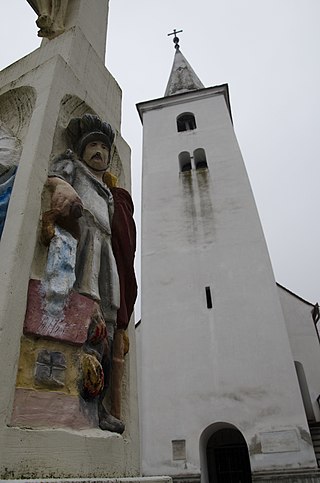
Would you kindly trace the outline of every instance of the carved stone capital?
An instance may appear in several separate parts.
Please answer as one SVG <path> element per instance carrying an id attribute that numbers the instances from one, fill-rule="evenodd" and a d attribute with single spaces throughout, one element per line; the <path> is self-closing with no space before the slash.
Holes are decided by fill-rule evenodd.
<path id="1" fill-rule="evenodd" d="M 38 36 L 47 38 L 51 40 L 61 34 L 65 31 L 65 16 L 68 4 L 68 0 L 27 0 L 30 5 L 37 14 L 38 16 L 36 23 L 40 30 L 38 32 Z"/>

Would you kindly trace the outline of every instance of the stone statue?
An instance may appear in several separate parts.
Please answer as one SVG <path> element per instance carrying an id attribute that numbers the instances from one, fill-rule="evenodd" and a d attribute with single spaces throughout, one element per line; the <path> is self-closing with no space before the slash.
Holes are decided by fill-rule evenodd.
<path id="1" fill-rule="evenodd" d="M 36 23 L 39 28 L 38 37 L 45 37 L 51 40 L 65 31 L 64 21 L 67 8 L 68 4 L 68 0 L 28 0 L 28 2 L 36 12 L 38 16 Z"/>
<path id="2" fill-rule="evenodd" d="M 99 425 L 101 429 L 122 433 L 125 427 L 121 419 L 121 384 L 125 354 L 128 350 L 128 340 L 126 330 L 132 313 L 137 292 L 137 288 L 133 265 L 135 252 L 136 234 L 133 218 L 133 205 L 130 195 L 126 190 L 116 187 L 114 177 L 107 172 L 114 135 L 111 126 L 94 115 L 87 114 L 80 118 L 71 119 L 67 132 L 72 141 L 73 151 L 69 150 L 54 160 L 49 171 L 48 184 L 51 194 L 51 210 L 43 214 L 43 242 L 49 246 L 46 281 L 43 289 L 46 293 L 46 324 L 52 326 L 52 321 L 66 310 L 72 310 L 72 300 L 66 301 L 71 290 L 94 302 L 87 337 L 83 347 L 81 393 L 83 398 L 88 399 L 98 398 Z M 111 384 L 111 410 L 107 411 L 104 404 L 105 393 Z M 72 265 L 73 252 L 75 261 L 73 270 Z M 63 252 L 70 254 L 64 259 Z M 67 321 L 68 315 L 60 316 Z M 71 233 L 73 242 L 68 242 Z M 73 271 L 75 275 L 65 275 Z"/>

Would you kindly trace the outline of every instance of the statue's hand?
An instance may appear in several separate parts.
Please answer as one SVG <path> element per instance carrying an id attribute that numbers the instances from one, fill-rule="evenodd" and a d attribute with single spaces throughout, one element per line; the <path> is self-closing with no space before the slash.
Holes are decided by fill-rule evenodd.
<path id="1" fill-rule="evenodd" d="M 52 177 L 48 179 L 48 183 L 53 189 L 51 201 L 51 209 L 57 214 L 61 216 L 66 217 L 70 216 L 74 218 L 78 218 L 82 216 L 83 210 L 83 206 L 80 198 L 77 193 L 71 185 L 65 181 L 59 178 Z"/>

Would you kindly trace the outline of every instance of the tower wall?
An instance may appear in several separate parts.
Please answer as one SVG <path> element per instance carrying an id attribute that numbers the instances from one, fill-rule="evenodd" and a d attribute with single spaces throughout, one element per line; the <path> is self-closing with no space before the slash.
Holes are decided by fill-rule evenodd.
<path id="1" fill-rule="evenodd" d="M 223 86 L 196 91 L 143 103 L 138 106 L 144 126 L 143 157 L 142 270 L 142 324 L 140 328 L 142 361 L 141 365 L 140 416 L 142 428 L 142 469 L 144 474 L 197 475 L 205 464 L 205 449 L 200 439 L 205 429 L 215 424 L 231 424 L 242 432 L 248 446 L 252 472 L 267 470 L 316 466 L 311 440 L 298 386 L 288 338 L 266 244 L 246 171 L 235 135 L 227 105 L 227 88 Z M 195 169 L 194 163 L 191 171 L 179 172 L 179 153 L 186 151 L 192 155 L 198 147 L 205 150 L 208 169 Z M 197 129 L 177 133 L 176 117 L 185 112 L 194 113 Z M 185 457 L 175 460 L 171 443 L 176 440 L 185 440 Z M 213 308 L 207 307 L 206 288 L 211 290 Z"/>

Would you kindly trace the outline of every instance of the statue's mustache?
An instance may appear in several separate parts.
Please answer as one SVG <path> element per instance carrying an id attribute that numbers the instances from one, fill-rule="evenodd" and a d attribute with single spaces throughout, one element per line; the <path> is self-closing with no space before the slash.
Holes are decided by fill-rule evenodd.
<path id="1" fill-rule="evenodd" d="M 98 152 L 94 154 L 91 158 L 92 159 L 98 158 L 102 160 L 102 157 L 100 153 Z"/>

